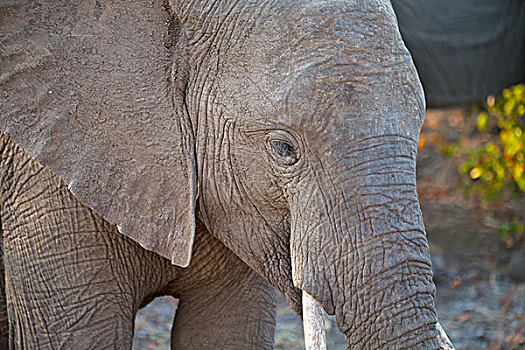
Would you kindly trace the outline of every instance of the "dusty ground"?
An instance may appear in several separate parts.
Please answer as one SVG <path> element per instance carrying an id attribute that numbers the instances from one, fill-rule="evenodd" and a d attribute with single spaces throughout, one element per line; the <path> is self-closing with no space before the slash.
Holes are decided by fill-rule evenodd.
<path id="1" fill-rule="evenodd" d="M 462 178 L 457 171 L 459 160 L 454 157 L 443 157 L 443 148 L 454 142 L 460 145 L 459 154 L 481 140 L 475 131 L 475 115 L 467 111 L 455 109 L 429 111 L 426 118 L 418 163 L 418 187 L 433 257 L 437 294 L 436 301 L 439 319 L 458 349 L 525 349 L 525 283 L 519 283 L 509 277 L 508 268 L 512 256 L 522 254 L 519 243 L 509 248 L 496 233 L 499 223 L 504 220 L 517 219 L 525 220 L 525 202 L 505 202 L 489 205 L 478 200 L 464 197 L 460 185 Z M 176 305 L 174 298 L 159 298 L 138 314 L 136 321 L 136 331 L 134 349 L 169 349 L 169 332 Z M 275 349 L 303 349 L 302 326 L 285 302 L 281 300 L 278 311 Z M 331 318 L 328 322 L 329 349 L 344 349 L 344 341 Z"/>

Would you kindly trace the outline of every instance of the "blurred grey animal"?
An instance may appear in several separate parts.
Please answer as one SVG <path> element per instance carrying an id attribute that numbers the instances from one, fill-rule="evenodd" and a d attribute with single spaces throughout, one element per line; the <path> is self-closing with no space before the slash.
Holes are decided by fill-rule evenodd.
<path id="1" fill-rule="evenodd" d="M 424 88 L 428 106 L 446 106 L 483 101 L 490 94 L 499 94 L 502 89 L 516 83 L 525 81 L 525 1 L 519 0 L 391 0 L 397 16 L 402 36 L 412 55 Z"/>

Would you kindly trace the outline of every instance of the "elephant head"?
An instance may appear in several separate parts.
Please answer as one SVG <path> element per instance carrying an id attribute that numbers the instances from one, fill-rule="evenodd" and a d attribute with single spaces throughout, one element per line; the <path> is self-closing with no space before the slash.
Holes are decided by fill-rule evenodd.
<path id="1" fill-rule="evenodd" d="M 0 77 L 7 99 L 1 110 L 0 130 L 10 134 L 25 150 L 62 177 L 76 196 L 137 242 L 183 266 L 189 265 L 196 217 L 200 217 L 209 231 L 285 295 L 294 309 L 301 313 L 301 289 L 314 297 L 329 314 L 336 314 L 339 329 L 346 335 L 347 347 L 438 349 L 430 257 L 416 191 L 415 165 L 416 145 L 425 109 L 423 92 L 414 65 L 398 31 L 395 16 L 387 0 L 342 1 L 172 1 L 168 3 L 146 2 L 105 4 L 82 2 L 30 4 L 23 18 L 10 17 L 9 36 L 20 38 L 18 45 L 2 46 L 2 55 L 11 60 L 11 69 Z"/>

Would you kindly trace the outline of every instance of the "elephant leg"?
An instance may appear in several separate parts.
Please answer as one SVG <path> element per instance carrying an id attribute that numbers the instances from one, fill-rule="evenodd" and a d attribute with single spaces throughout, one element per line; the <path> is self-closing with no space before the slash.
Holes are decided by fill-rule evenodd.
<path id="1" fill-rule="evenodd" d="M 267 281 L 257 274 L 220 242 L 214 238 L 199 223 L 197 230 L 192 261 L 190 265 L 176 282 L 178 286 L 183 286 L 183 291 L 178 295 L 180 299 L 176 314 L 172 331 L 172 349 L 273 349 L 275 322 L 275 308 L 276 292 Z"/>
<path id="2" fill-rule="evenodd" d="M 0 137 L 0 158 L 1 210 L 7 301 L 9 320 L 9 335 L 11 347 L 29 349 L 61 348 L 68 349 L 130 349 L 132 344 L 135 314 L 144 298 L 155 291 L 159 286 L 173 278 L 169 261 L 142 248 L 117 232 L 115 228 L 78 201 L 59 178 L 14 146 L 7 147 Z"/>

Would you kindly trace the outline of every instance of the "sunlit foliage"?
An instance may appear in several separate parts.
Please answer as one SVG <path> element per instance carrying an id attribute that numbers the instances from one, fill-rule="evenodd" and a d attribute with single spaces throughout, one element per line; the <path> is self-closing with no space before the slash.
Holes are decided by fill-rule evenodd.
<path id="1" fill-rule="evenodd" d="M 502 95 L 497 98 L 491 96 L 487 99 L 486 110 L 478 115 L 477 124 L 478 130 L 483 133 L 496 129 L 499 136 L 499 143 L 488 142 L 475 149 L 469 151 L 466 159 L 461 165 L 459 170 L 463 174 L 467 174 L 472 180 L 466 188 L 488 200 L 497 197 L 501 198 L 505 193 L 515 196 L 521 192 L 525 192 L 525 135 L 524 131 L 525 99 L 525 85 L 522 84 L 503 90 Z"/>
<path id="2" fill-rule="evenodd" d="M 496 98 L 489 96 L 486 103 L 486 110 L 478 115 L 477 122 L 477 128 L 482 133 L 494 132 L 498 134 L 497 142 L 487 142 L 475 149 L 468 151 L 466 159 L 459 167 L 459 171 L 469 177 L 471 181 L 465 181 L 464 186 L 467 194 L 476 194 L 488 201 L 496 199 L 517 199 L 524 196 L 525 190 L 525 135 L 524 131 L 525 117 L 525 85 L 519 84 L 503 90 L 502 95 Z M 498 229 L 508 246 L 512 246 L 515 241 L 521 239 L 525 230 L 525 225 L 517 220 L 512 222 L 502 222 Z"/>

